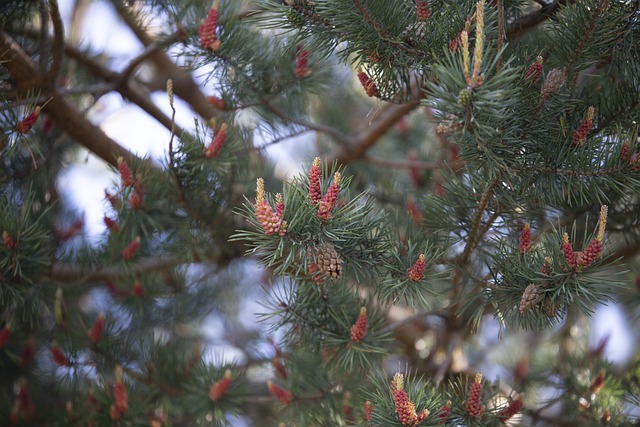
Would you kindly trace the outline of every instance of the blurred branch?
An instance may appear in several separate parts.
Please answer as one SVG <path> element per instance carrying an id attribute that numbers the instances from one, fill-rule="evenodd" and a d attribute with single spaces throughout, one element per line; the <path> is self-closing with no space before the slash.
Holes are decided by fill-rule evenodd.
<path id="1" fill-rule="evenodd" d="M 128 162 L 132 163 L 140 159 L 111 139 L 98 127 L 94 125 L 69 101 L 64 97 L 52 86 L 42 87 L 44 95 L 51 99 L 43 109 L 58 127 L 62 129 L 79 143 L 110 164 L 115 166 L 117 157 L 122 157 Z M 18 84 L 20 91 L 25 93 L 40 87 L 45 80 L 32 60 L 16 42 L 6 33 L 0 31 L 0 60 Z"/>
<path id="2" fill-rule="evenodd" d="M 64 29 L 58 6 L 58 0 L 49 0 L 49 7 L 53 29 L 53 42 L 52 63 L 50 68 L 45 77 L 45 82 L 47 83 L 54 84 L 59 71 L 62 59 L 64 40 Z M 44 39 L 42 41 L 44 44 Z"/>
<path id="3" fill-rule="evenodd" d="M 546 3 L 539 9 L 535 12 L 518 18 L 514 20 L 507 26 L 506 31 L 507 38 L 511 39 L 519 37 L 525 34 L 530 30 L 534 28 L 541 23 L 554 16 L 559 10 L 562 5 L 567 3 L 571 0 L 557 0 L 557 1 L 547 4 Z"/>
<path id="4" fill-rule="evenodd" d="M 142 86 L 135 81 L 131 80 L 122 81 L 121 74 L 113 71 L 107 68 L 77 48 L 67 45 L 64 49 L 68 55 L 84 66 L 92 73 L 98 77 L 102 78 L 105 82 L 115 84 L 114 89 L 126 99 L 135 104 L 169 130 L 173 129 L 171 120 L 150 98 Z M 179 135 L 183 134 L 185 131 L 175 125 L 175 132 Z"/>
<path id="5" fill-rule="evenodd" d="M 171 269 L 181 262 L 177 257 L 161 256 L 160 257 L 144 258 L 135 264 L 124 267 L 107 267 L 87 272 L 79 268 L 76 264 L 58 263 L 53 265 L 49 276 L 54 280 L 64 282 L 61 288 L 70 288 L 84 284 L 89 281 L 115 281 L 120 278 L 129 276 L 134 273 L 146 273 L 154 271 Z"/>
<path id="6" fill-rule="evenodd" d="M 408 160 L 391 160 L 383 159 L 365 155 L 362 160 L 378 166 L 394 168 L 406 168 L 429 169 L 440 169 L 440 164 L 432 162 L 427 162 Z"/>
<path id="7" fill-rule="evenodd" d="M 339 152 L 329 156 L 330 162 L 335 161 L 342 164 L 347 164 L 363 157 L 367 151 L 378 141 L 380 137 L 384 134 L 397 122 L 408 113 L 420 105 L 420 100 L 416 99 L 407 103 L 398 105 L 396 104 L 388 104 L 384 107 L 370 127 L 366 128 L 353 138 L 353 143 L 343 147 Z"/>
<path id="8" fill-rule="evenodd" d="M 164 82 L 169 79 L 173 80 L 173 86 L 175 95 L 181 98 L 191 106 L 197 114 L 207 122 L 218 115 L 218 110 L 212 106 L 200 88 L 194 81 L 190 73 L 178 67 L 164 51 L 153 48 L 155 42 L 149 34 L 140 26 L 135 17 L 127 8 L 124 3 L 118 0 L 112 0 L 118 14 L 129 27 L 148 51 L 148 57 L 156 67 L 157 77 Z M 146 55 L 143 59 L 147 59 Z"/>

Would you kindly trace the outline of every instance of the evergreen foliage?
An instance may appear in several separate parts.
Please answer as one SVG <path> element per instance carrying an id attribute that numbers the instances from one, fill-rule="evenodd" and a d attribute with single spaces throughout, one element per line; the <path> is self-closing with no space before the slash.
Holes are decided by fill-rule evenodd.
<path id="1" fill-rule="evenodd" d="M 152 0 L 103 2 L 145 47 L 125 62 L 80 41 L 83 1 L 76 1 L 72 18 L 61 16 L 58 0 L 0 0 L 0 425 L 33 426 L 361 426 L 640 425 L 640 357 L 616 365 L 607 358 L 608 338 L 593 342 L 591 314 L 611 303 L 627 314 L 628 328 L 637 332 L 640 315 L 640 2 L 617 0 L 282 0 Z M 110 93 L 143 110 L 166 131 L 166 155 L 159 160 L 137 155 L 109 136 L 93 114 Z M 104 191 L 104 231 L 92 237 L 60 178 L 89 156 L 104 163 L 113 181 Z M 284 177 L 271 162 L 267 148 L 296 141 L 289 160 L 299 164 L 299 173 Z M 191 109 L 194 125 L 180 125 L 175 116 Z"/>

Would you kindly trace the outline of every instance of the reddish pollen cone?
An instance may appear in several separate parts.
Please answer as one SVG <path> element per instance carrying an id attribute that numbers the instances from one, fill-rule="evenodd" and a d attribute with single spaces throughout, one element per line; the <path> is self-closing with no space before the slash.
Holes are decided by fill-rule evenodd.
<path id="1" fill-rule="evenodd" d="M 368 321 L 366 308 L 362 307 L 358 318 L 355 324 L 351 327 L 350 332 L 350 336 L 352 341 L 357 342 L 361 341 L 366 335 L 367 331 L 367 327 Z"/>
<path id="2" fill-rule="evenodd" d="M 99 313 L 93 325 L 87 334 L 91 342 L 95 345 L 98 343 L 102 335 L 104 329 L 105 317 L 103 313 Z"/>
<path id="3" fill-rule="evenodd" d="M 272 396 L 284 403 L 285 405 L 289 405 L 293 400 L 293 396 L 291 392 L 275 384 L 271 381 L 268 381 L 267 385 L 270 392 Z"/>
<path id="4" fill-rule="evenodd" d="M 417 282 L 423 279 L 425 269 L 426 265 L 425 256 L 424 254 L 420 254 L 419 258 L 414 264 L 408 271 L 409 279 L 413 282 Z"/>
<path id="5" fill-rule="evenodd" d="M 232 375 L 230 370 L 227 368 L 223 377 L 219 380 L 211 385 L 209 391 L 209 397 L 213 402 L 217 401 L 222 398 L 222 397 L 226 392 L 231 384 Z"/>

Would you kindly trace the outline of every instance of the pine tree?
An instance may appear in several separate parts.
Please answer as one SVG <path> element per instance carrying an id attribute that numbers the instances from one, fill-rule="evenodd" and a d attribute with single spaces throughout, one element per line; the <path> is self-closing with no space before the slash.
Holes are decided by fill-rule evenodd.
<path id="1" fill-rule="evenodd" d="M 640 319 L 640 2 L 617 0 L 241 0 L 110 0 L 103 3 L 144 47 L 124 63 L 81 42 L 82 10 L 90 1 L 76 1 L 73 18 L 62 17 L 58 0 L 4 0 L 0 5 L 0 340 L 0 425 L 31 426 L 347 426 L 639 425 L 640 356 L 619 367 L 606 358 L 607 341 L 590 342 L 590 317 L 601 304 L 619 302 L 636 330 Z M 136 154 L 111 138 L 91 112 L 106 94 L 115 94 L 147 114 L 166 130 L 167 155 L 160 162 Z M 112 171 L 112 186 L 94 189 L 104 196 L 104 232 L 98 240 L 88 238 L 83 218 L 58 182 L 70 166 L 89 156 L 99 159 Z M 311 136 L 296 146 L 297 176 L 277 175 L 265 149 L 296 137 Z M 193 113 L 192 127 L 179 126 L 176 113 Z M 246 320 L 257 311 L 263 325 L 257 329 Z"/>

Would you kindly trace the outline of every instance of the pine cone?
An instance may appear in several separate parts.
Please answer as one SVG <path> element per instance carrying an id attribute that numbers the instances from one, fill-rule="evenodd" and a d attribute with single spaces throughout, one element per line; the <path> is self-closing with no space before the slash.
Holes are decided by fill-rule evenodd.
<path id="1" fill-rule="evenodd" d="M 539 303 L 540 297 L 537 286 L 534 284 L 529 284 L 525 290 L 522 295 L 519 310 L 522 315 L 530 309 L 534 307 Z"/>
<path id="2" fill-rule="evenodd" d="M 334 246 L 328 243 L 324 243 L 315 248 L 315 263 L 318 267 L 318 271 L 324 275 L 332 279 L 336 279 L 340 277 L 342 273 L 342 266 L 343 260 L 341 259 Z"/>
<path id="3" fill-rule="evenodd" d="M 542 86 L 541 90 L 541 94 L 542 98 L 546 98 L 550 95 L 557 92 L 560 88 L 566 81 L 567 73 L 564 69 L 556 69 L 551 70 L 547 75 Z"/>
<path id="4" fill-rule="evenodd" d="M 468 88 L 464 88 L 459 92 L 458 97 L 458 105 L 465 107 L 471 102 L 472 95 Z"/>
<path id="5" fill-rule="evenodd" d="M 552 302 L 551 298 L 547 297 L 544 299 L 543 306 L 544 310 L 546 314 L 550 319 L 555 318 L 560 308 L 560 306 L 559 302 Z"/>

